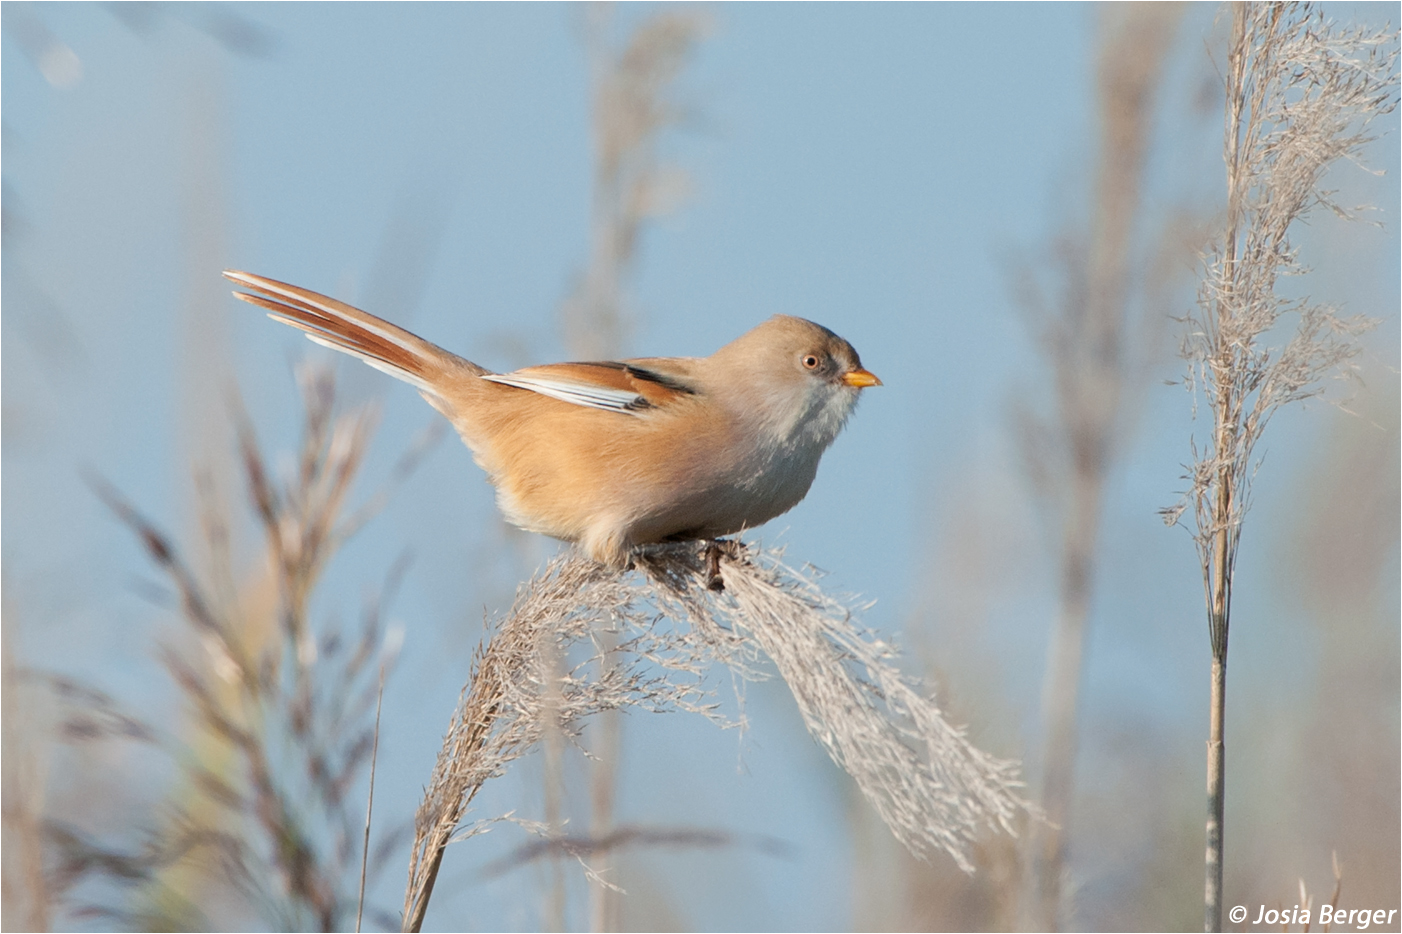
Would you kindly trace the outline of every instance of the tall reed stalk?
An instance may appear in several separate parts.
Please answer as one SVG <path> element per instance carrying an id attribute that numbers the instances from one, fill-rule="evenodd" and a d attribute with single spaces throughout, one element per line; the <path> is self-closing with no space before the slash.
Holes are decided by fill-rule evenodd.
<path id="1" fill-rule="evenodd" d="M 1182 241 L 1171 228 L 1158 262 L 1142 263 L 1138 247 L 1144 213 L 1144 176 L 1163 65 L 1183 9 L 1175 3 L 1102 7 L 1097 87 L 1100 120 L 1099 151 L 1089 230 L 1059 238 L 1054 259 L 1061 282 L 1056 299 L 1046 300 L 1028 272 L 1019 281 L 1019 299 L 1051 375 L 1052 402 L 1047 413 L 1019 412 L 1025 463 L 1053 523 L 1059 572 L 1060 607 L 1048 652 L 1042 699 L 1044 729 L 1040 803 L 1047 819 L 1029 828 L 1021 921 L 1027 930 L 1059 930 L 1064 920 L 1063 883 L 1075 788 L 1074 767 L 1078 746 L 1077 707 L 1097 564 L 1105 489 L 1132 425 L 1133 397 L 1149 368 L 1145 358 L 1156 333 L 1151 312 L 1166 277 L 1156 274 L 1166 257 L 1183 253 Z"/>
<path id="2" fill-rule="evenodd" d="M 1354 161 L 1370 139 L 1369 123 L 1397 106 L 1397 33 L 1335 26 L 1313 4 L 1234 3 L 1225 74 L 1226 226 L 1210 252 L 1181 353 L 1189 362 L 1187 386 L 1202 393 L 1213 424 L 1204 450 L 1193 444 L 1189 489 L 1180 503 L 1164 512 L 1170 525 L 1192 506 L 1194 539 L 1201 560 L 1211 653 L 1204 930 L 1221 931 L 1224 854 L 1226 675 L 1234 571 L 1254 476 L 1253 452 L 1271 417 L 1284 405 L 1321 395 L 1325 378 L 1349 375 L 1360 347 L 1356 337 L 1373 324 L 1367 318 L 1340 318 L 1333 307 L 1278 294 L 1279 277 L 1305 273 L 1289 235 L 1294 224 L 1320 205 L 1345 218 L 1356 214 L 1336 203 L 1322 185 L 1327 169 L 1339 159 Z M 1269 346 L 1268 340 L 1293 323 L 1293 331 L 1283 346 Z"/>

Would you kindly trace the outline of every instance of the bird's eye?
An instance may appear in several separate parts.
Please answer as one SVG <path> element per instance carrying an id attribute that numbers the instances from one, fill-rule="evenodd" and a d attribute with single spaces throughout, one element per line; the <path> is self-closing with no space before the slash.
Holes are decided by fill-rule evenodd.
<path id="1" fill-rule="evenodd" d="M 811 354 L 803 356 L 802 362 L 805 368 L 812 370 L 817 368 L 820 362 L 818 356 Z"/>

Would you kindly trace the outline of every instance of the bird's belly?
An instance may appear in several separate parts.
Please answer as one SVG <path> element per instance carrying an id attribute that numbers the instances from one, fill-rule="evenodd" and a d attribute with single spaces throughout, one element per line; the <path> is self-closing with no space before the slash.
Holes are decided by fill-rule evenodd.
<path id="1" fill-rule="evenodd" d="M 811 486 L 822 450 L 772 449 L 734 455 L 736 439 L 722 427 L 702 433 L 674 431 L 669 419 L 617 421 L 633 417 L 603 411 L 595 414 L 603 431 L 580 431 L 577 419 L 568 431 L 502 432 L 494 450 L 468 442 L 498 491 L 498 504 L 508 521 L 523 529 L 582 544 L 596 559 L 620 564 L 631 546 L 675 540 L 717 537 L 757 526 L 797 505 Z M 542 411 L 536 429 L 548 428 L 552 412 Z M 638 452 L 664 450 L 666 457 L 641 457 Z"/>
<path id="2" fill-rule="evenodd" d="M 628 539 L 635 544 L 674 540 L 713 538 L 756 527 L 791 509 L 807 494 L 816 473 L 817 458 L 758 457 L 740 469 L 728 471 L 725 477 L 691 478 L 693 482 L 681 488 L 676 495 L 654 501 L 654 507 L 638 515 L 630 525 Z"/>

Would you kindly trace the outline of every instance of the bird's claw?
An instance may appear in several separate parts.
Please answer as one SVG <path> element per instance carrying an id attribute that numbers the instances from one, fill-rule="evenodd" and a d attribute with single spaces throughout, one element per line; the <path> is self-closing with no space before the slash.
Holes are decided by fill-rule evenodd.
<path id="1" fill-rule="evenodd" d="M 706 583 L 707 589 L 716 592 L 723 592 L 725 588 L 720 571 L 720 558 L 724 556 L 733 558 L 736 554 L 736 540 L 712 540 L 707 542 L 704 551 L 706 562 Z"/>

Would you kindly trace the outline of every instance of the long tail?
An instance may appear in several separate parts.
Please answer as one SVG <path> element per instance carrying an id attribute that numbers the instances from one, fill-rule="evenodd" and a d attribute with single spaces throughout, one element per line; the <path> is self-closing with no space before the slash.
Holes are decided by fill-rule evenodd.
<path id="1" fill-rule="evenodd" d="M 259 294 L 234 291 L 237 298 L 268 310 L 270 319 L 301 329 L 314 342 L 351 355 L 388 374 L 413 385 L 427 395 L 439 397 L 443 377 L 465 369 L 474 375 L 482 375 L 488 371 L 390 323 L 347 304 L 306 289 L 238 270 L 225 270 L 223 275 L 230 280 Z"/>

